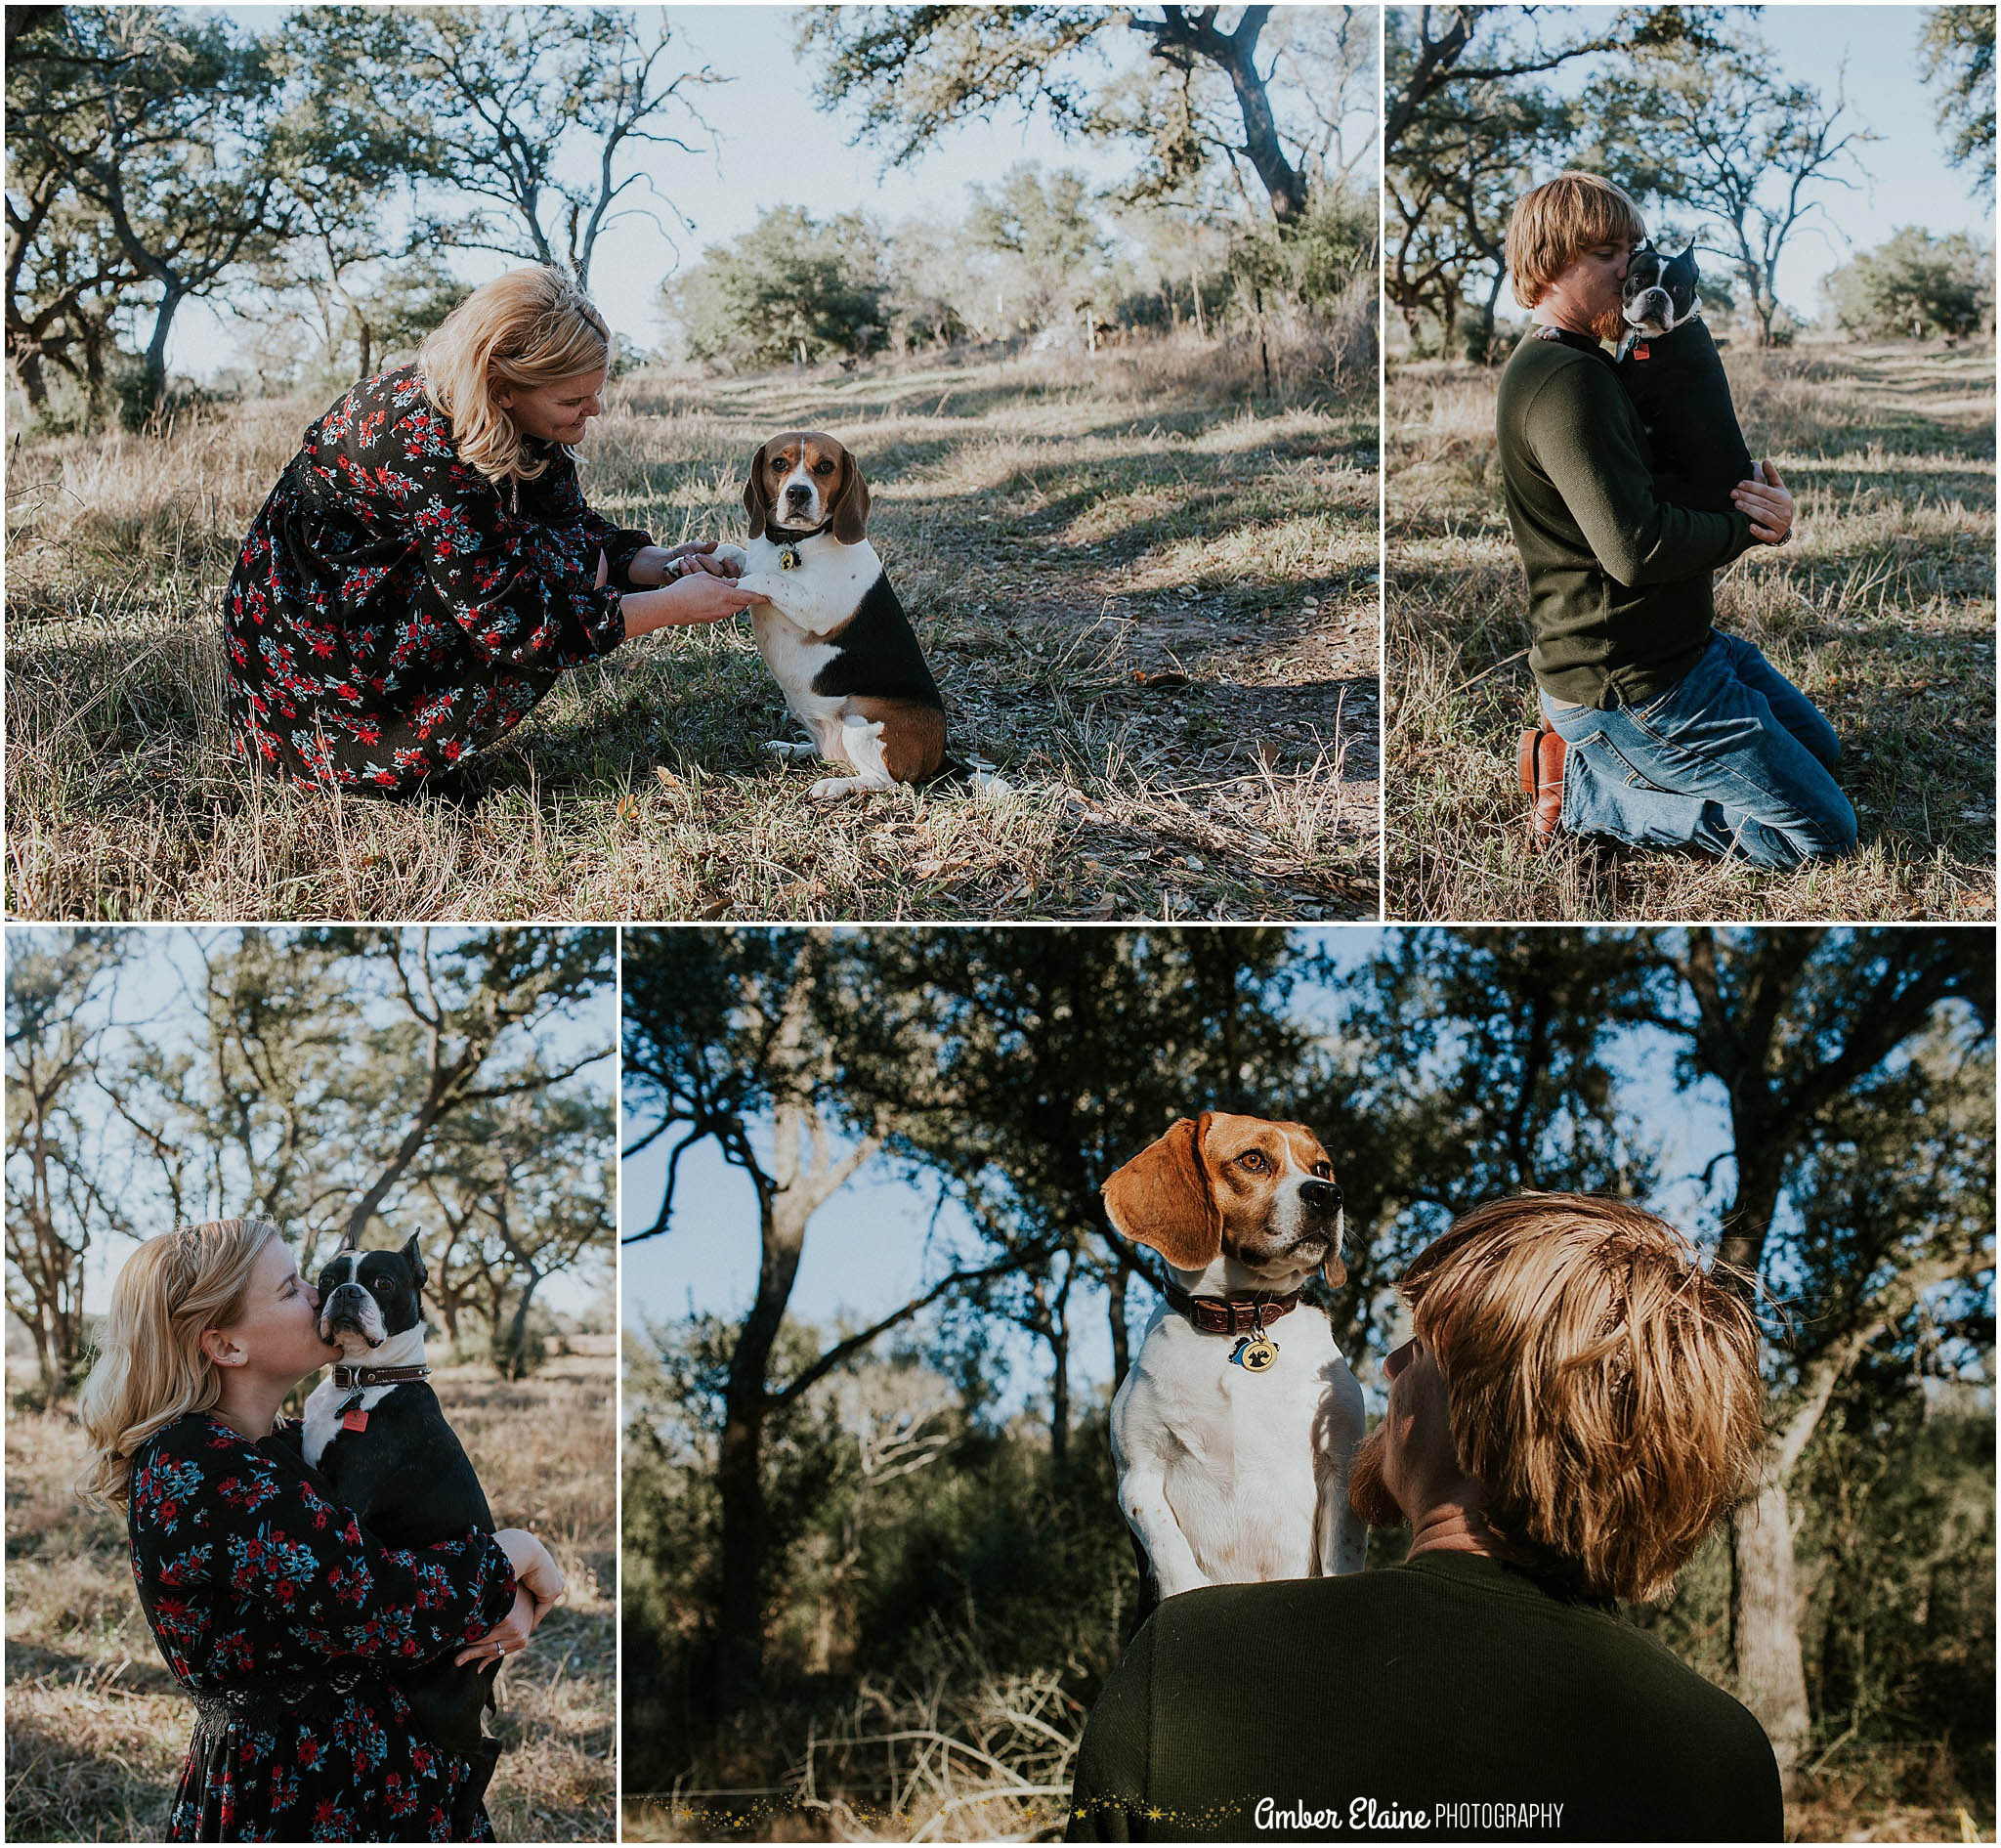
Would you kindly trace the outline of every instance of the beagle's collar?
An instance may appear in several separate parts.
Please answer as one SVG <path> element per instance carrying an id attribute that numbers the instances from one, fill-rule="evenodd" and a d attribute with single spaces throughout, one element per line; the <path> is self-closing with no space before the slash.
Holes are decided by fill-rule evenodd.
<path id="1" fill-rule="evenodd" d="M 1291 1311 L 1298 1305 L 1303 1293 L 1303 1287 L 1282 1296 L 1260 1293 L 1245 1298 L 1195 1297 L 1168 1282 L 1165 1292 L 1169 1306 L 1192 1324 L 1199 1332 L 1226 1335 L 1260 1333 L 1266 1325 Z"/>
<path id="2" fill-rule="evenodd" d="M 332 1369 L 332 1382 L 337 1390 L 360 1390 L 373 1387 L 426 1380 L 433 1370 L 426 1364 L 377 1367 L 356 1364 L 338 1363 Z"/>
<path id="3" fill-rule="evenodd" d="M 806 539 L 824 535 L 830 530 L 833 521 L 830 518 L 817 527 L 804 532 L 779 528 L 767 519 L 764 526 L 763 536 L 768 541 L 781 546 L 793 546 Z"/>

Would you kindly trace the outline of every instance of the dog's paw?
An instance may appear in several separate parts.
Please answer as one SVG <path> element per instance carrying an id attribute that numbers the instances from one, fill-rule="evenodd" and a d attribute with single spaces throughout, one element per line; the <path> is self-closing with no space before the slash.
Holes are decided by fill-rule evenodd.
<path id="1" fill-rule="evenodd" d="M 816 754 L 817 748 L 813 743 L 783 740 L 772 740 L 762 744 L 761 750 L 788 761 L 810 757 Z"/>
<path id="2" fill-rule="evenodd" d="M 868 786 L 859 778 L 845 778 L 830 777 L 816 780 L 809 790 L 809 796 L 815 801 L 830 802 L 843 799 L 849 795 L 862 793 Z"/>

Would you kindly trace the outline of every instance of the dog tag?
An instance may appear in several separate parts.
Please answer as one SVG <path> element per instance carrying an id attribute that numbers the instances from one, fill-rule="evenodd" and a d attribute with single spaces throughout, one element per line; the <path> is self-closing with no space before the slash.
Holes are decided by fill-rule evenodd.
<path id="1" fill-rule="evenodd" d="M 368 1420 L 368 1412 L 359 1408 L 345 1413 L 342 1419 L 342 1429 L 352 1432 L 362 1432 L 365 1430 Z"/>
<path id="2" fill-rule="evenodd" d="M 789 571 L 798 568 L 800 564 L 800 556 L 794 547 L 788 546 L 781 551 L 780 558 L 781 570 Z"/>
<path id="3" fill-rule="evenodd" d="M 1241 1338 L 1229 1357 L 1232 1362 L 1252 1372 L 1262 1372 L 1272 1366 L 1278 1356 L 1279 1351 L 1277 1344 L 1266 1334 L 1260 1333 L 1254 1337 L 1248 1336 Z"/>
<path id="4" fill-rule="evenodd" d="M 1631 357 L 1638 361 L 1647 361 L 1650 357 L 1650 349 L 1645 345 L 1639 345 L 1633 349 Z"/>

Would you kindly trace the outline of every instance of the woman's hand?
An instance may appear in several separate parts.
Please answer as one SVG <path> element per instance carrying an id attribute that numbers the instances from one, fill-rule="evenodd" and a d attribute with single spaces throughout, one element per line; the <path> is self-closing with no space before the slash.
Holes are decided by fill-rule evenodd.
<path id="1" fill-rule="evenodd" d="M 1795 516 L 1794 500 L 1771 461 L 1754 465 L 1754 478 L 1738 484 L 1732 491 L 1732 503 L 1750 518 L 1752 537 L 1760 542 L 1770 545 L 1783 544 L 1790 536 Z"/>
<path id="2" fill-rule="evenodd" d="M 507 1556 L 519 1586 L 528 1592 L 537 1606 L 544 1609 L 561 1599 L 567 1586 L 564 1575 L 542 1543 L 526 1529 L 502 1529 L 492 1536 Z"/>
<path id="3" fill-rule="evenodd" d="M 622 602 L 627 639 L 668 626 L 714 624 L 766 598 L 744 590 L 734 580 L 700 570 L 670 585 L 627 595 Z"/>
<path id="4" fill-rule="evenodd" d="M 541 1610 L 534 1599 L 522 1588 L 518 1588 L 509 1615 L 496 1627 L 469 1645 L 454 1656 L 455 1665 L 475 1664 L 484 1665 L 519 1652 L 527 1643 L 540 1619 Z"/>
<path id="5" fill-rule="evenodd" d="M 635 556 L 626 574 L 635 586 L 660 586 L 699 571 L 729 578 L 741 576 L 741 567 L 733 560 L 718 560 L 711 555 L 717 550 L 717 540 L 682 543 L 672 547 L 645 546 Z"/>

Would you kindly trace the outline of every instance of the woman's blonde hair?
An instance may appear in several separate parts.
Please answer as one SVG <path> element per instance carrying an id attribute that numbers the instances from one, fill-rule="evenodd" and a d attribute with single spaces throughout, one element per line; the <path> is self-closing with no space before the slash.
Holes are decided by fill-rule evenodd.
<path id="1" fill-rule="evenodd" d="M 1445 1383 L 1450 1429 L 1461 1466 L 1483 1486 L 1485 1521 L 1513 1556 L 1588 1596 L 1642 1603 L 1662 1596 L 1717 1520 L 1751 1490 L 1764 1428 L 1758 1323 L 1748 1303 L 1749 1279 L 1719 1265 L 1705 1270 L 1685 1238 L 1664 1220 L 1621 1200 L 1559 1193 L 1511 1197 L 1476 1207 L 1419 1256 L 1399 1286 Z"/>
<path id="2" fill-rule="evenodd" d="M 1638 242 L 1645 238 L 1645 226 L 1635 201 L 1620 187 L 1595 174 L 1565 170 L 1530 192 L 1515 204 L 1506 235 L 1506 259 L 1515 299 L 1524 308 L 1534 308 L 1554 279 L 1585 251 L 1597 244 Z"/>
<path id="3" fill-rule="evenodd" d="M 97 1509 L 123 1508 L 128 1498 L 133 1454 L 149 1437 L 190 1411 L 208 1411 L 220 1402 L 222 1386 L 218 1370 L 199 1346 L 203 1330 L 231 1326 L 241 1318 L 253 1265 L 267 1242 L 280 1231 L 269 1218 L 235 1218 L 188 1226 L 147 1240 L 125 1264 L 115 1280 L 100 1353 L 79 1396 L 78 1416 L 90 1442 L 93 1460 L 74 1485 L 79 1498 Z"/>
<path id="4" fill-rule="evenodd" d="M 495 401 L 495 387 L 508 384 L 534 390 L 608 367 L 612 341 L 608 324 L 581 290 L 555 269 L 538 266 L 511 271 L 472 291 L 422 343 L 418 357 L 419 372 L 430 404 L 450 420 L 458 456 L 491 482 L 537 479 L 549 466 L 549 456 L 531 454 L 522 434 Z"/>

